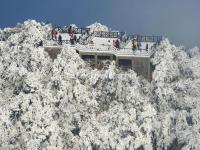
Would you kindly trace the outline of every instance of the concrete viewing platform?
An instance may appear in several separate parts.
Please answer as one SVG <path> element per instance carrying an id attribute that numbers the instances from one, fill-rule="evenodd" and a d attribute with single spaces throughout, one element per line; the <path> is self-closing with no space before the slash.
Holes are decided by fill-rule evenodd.
<path id="1" fill-rule="evenodd" d="M 121 68 L 132 69 L 139 75 L 143 75 L 142 76 L 150 81 L 151 81 L 152 77 L 152 69 L 150 60 L 153 54 L 152 51 L 138 50 L 132 51 L 134 50 L 128 49 L 102 49 L 98 49 L 92 48 L 92 49 L 85 47 L 86 48 L 75 47 L 76 52 L 78 53 L 83 60 L 87 61 L 92 62 L 97 66 L 100 62 L 108 60 L 109 61 L 115 61 L 117 66 Z M 61 53 L 62 47 L 60 46 L 44 46 L 44 50 L 48 53 L 51 59 L 53 60 L 57 58 L 57 55 Z"/>
<path id="2" fill-rule="evenodd" d="M 112 49 L 114 48 L 108 49 L 103 49 L 84 47 L 75 47 L 76 52 L 79 54 L 82 59 L 86 61 L 93 62 L 96 67 L 100 62 L 108 60 L 109 61 L 115 61 L 117 66 L 121 68 L 132 69 L 139 75 L 141 75 L 150 81 L 151 81 L 152 77 L 152 71 L 151 62 L 150 60 L 153 54 L 152 50 L 147 51 L 143 50 L 137 50 L 133 51 L 132 49 Z M 60 54 L 62 49 L 62 46 L 44 46 L 44 49 L 49 55 L 52 60 L 56 59 L 58 54 Z"/>
<path id="3" fill-rule="evenodd" d="M 138 50 L 134 51 L 130 49 L 114 50 L 107 50 L 81 49 L 76 49 L 76 51 L 80 56 L 83 60 L 88 61 L 94 61 L 97 66 L 98 62 L 104 61 L 107 60 L 112 61 L 116 61 L 116 65 L 120 67 L 122 67 L 132 69 L 139 75 L 141 75 L 143 76 L 150 81 L 152 77 L 152 75 L 151 64 L 150 59 L 153 53 L 151 52 L 142 51 Z"/>

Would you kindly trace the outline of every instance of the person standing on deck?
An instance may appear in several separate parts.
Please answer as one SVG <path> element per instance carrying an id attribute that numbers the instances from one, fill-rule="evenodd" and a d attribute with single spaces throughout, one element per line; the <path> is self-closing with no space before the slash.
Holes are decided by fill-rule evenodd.
<path id="1" fill-rule="evenodd" d="M 52 41 L 54 38 L 54 31 L 55 33 L 54 29 L 52 29 L 51 33 Z"/>
<path id="2" fill-rule="evenodd" d="M 138 47 L 138 42 L 136 38 L 134 38 L 133 41 L 133 50 L 136 50 Z"/>
<path id="3" fill-rule="evenodd" d="M 71 34 L 70 39 L 71 46 L 72 45 L 76 44 L 74 42 L 74 34 Z"/>
<path id="4" fill-rule="evenodd" d="M 53 28 L 51 32 L 52 36 L 52 40 L 57 40 L 57 31 L 54 29 Z"/>
<path id="5" fill-rule="evenodd" d="M 58 44 L 61 45 L 62 45 L 62 37 L 59 33 L 58 40 Z"/>
<path id="6" fill-rule="evenodd" d="M 113 45 L 115 48 L 116 44 L 116 41 L 114 39 L 113 41 Z"/>
<path id="7" fill-rule="evenodd" d="M 72 32 L 72 26 L 69 26 L 68 30 L 68 34 L 71 34 Z"/>
<path id="8" fill-rule="evenodd" d="M 115 47 L 119 49 L 120 47 L 120 43 L 118 39 L 117 39 L 115 44 L 116 46 Z"/>
<path id="9" fill-rule="evenodd" d="M 74 35 L 74 40 L 76 44 L 77 42 L 77 37 L 78 36 Z"/>
<path id="10" fill-rule="evenodd" d="M 55 31 L 54 34 L 55 40 L 57 40 L 58 31 Z"/>
<path id="11" fill-rule="evenodd" d="M 148 51 L 148 42 L 146 45 L 146 51 Z"/>
<path id="12" fill-rule="evenodd" d="M 71 31 L 72 34 L 76 34 L 75 28 L 73 27 Z"/>

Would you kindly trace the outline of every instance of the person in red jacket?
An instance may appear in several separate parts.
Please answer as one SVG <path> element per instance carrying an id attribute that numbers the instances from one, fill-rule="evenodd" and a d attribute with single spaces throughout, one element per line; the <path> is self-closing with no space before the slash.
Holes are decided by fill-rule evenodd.
<path id="1" fill-rule="evenodd" d="M 51 32 L 52 38 L 52 40 L 57 40 L 57 36 L 58 32 L 54 29 L 53 28 Z"/>
<path id="2" fill-rule="evenodd" d="M 113 45 L 115 48 L 116 44 L 116 41 L 114 39 L 113 41 Z"/>

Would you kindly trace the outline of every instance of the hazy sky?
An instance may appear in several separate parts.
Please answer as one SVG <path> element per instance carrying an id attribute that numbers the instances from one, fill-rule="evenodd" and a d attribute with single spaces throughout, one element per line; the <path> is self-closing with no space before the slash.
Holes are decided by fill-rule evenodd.
<path id="1" fill-rule="evenodd" d="M 150 35 L 162 35 L 169 38 L 171 41 L 177 45 L 183 45 L 191 47 L 198 46 L 200 47 L 200 0 L 1 0 L 0 17 L 0 27 L 2 28 L 10 26 L 15 26 L 17 22 L 22 22 L 27 19 L 35 19 L 38 21 L 48 21 L 58 25 L 67 25 L 73 23 L 79 26 L 85 26 L 98 21 L 104 24 L 113 29 L 124 31 L 131 33 L 143 34 Z"/>

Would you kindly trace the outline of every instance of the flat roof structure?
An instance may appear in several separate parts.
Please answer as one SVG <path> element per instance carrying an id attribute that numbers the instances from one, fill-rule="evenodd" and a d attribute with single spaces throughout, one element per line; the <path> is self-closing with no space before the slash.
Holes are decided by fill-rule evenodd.
<path id="1" fill-rule="evenodd" d="M 152 77 L 152 71 L 151 64 L 150 60 L 153 53 L 154 52 L 142 50 L 138 50 L 134 51 L 130 49 L 118 49 L 120 50 L 112 49 L 107 50 L 105 49 L 97 49 L 85 47 L 85 48 L 76 47 L 75 49 L 82 59 L 86 61 L 93 61 L 96 67 L 98 63 L 105 60 L 114 61 L 116 62 L 116 66 L 120 67 L 125 68 L 133 69 L 138 75 L 142 75 L 142 76 L 150 81 L 151 81 Z M 44 50 L 48 53 L 50 57 L 53 60 L 57 58 L 57 55 L 61 53 L 62 47 L 60 46 L 44 46 Z"/>
<path id="2" fill-rule="evenodd" d="M 103 50 L 85 49 L 76 49 L 76 51 L 80 56 L 82 58 L 85 60 L 95 61 L 95 65 L 96 64 L 100 61 L 105 60 L 116 61 L 116 65 L 120 67 L 126 67 L 132 69 L 139 75 L 141 75 L 150 81 L 151 81 L 152 77 L 152 75 L 151 64 L 150 59 L 153 53 L 142 51 L 137 50 L 135 51 L 128 49 L 130 50 L 125 49 L 127 50 L 108 50 L 110 51 Z"/>

